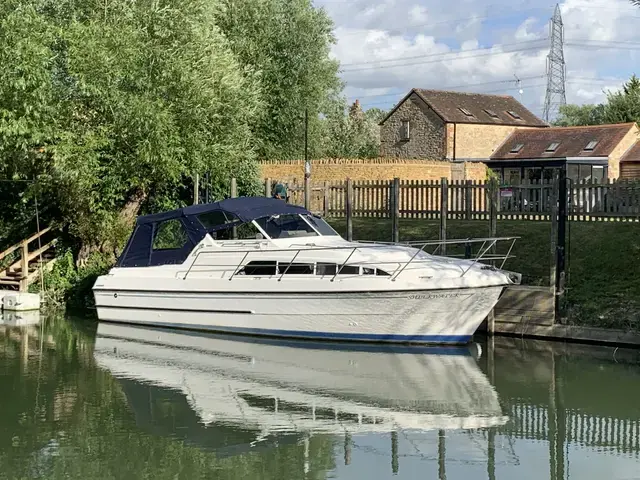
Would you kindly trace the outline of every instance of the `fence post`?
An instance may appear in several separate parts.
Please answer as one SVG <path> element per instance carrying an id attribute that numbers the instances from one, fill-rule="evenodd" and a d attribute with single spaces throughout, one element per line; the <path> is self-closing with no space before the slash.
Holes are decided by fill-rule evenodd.
<path id="1" fill-rule="evenodd" d="M 323 203 L 324 217 L 328 217 L 329 216 L 330 206 L 329 201 L 330 203 L 330 189 L 329 182 L 325 181 L 324 184 L 324 198 Z"/>
<path id="2" fill-rule="evenodd" d="M 440 234 L 439 234 L 441 242 L 445 242 L 447 238 L 447 227 L 448 205 L 448 180 L 445 176 L 441 178 L 440 213 Z M 446 255 L 446 243 L 441 243 L 441 247 L 442 255 Z"/>
<path id="3" fill-rule="evenodd" d="M 473 193 L 472 182 L 471 180 L 466 180 L 465 185 L 465 220 L 472 220 L 472 197 Z"/>
<path id="4" fill-rule="evenodd" d="M 398 177 L 394 177 L 392 185 L 392 204 L 393 208 L 391 213 L 392 217 L 392 241 L 395 243 L 399 243 L 399 228 L 400 206 L 400 180 Z"/>
<path id="5" fill-rule="evenodd" d="M 264 189 L 265 197 L 271 197 L 272 182 L 270 178 L 266 178 L 265 180 L 265 184 Z"/>
<path id="6" fill-rule="evenodd" d="M 28 242 L 23 242 L 21 249 L 21 278 L 19 288 L 19 292 L 26 292 L 28 289 L 28 278 L 29 274 L 28 259 Z"/>
<path id="7" fill-rule="evenodd" d="M 490 213 L 489 237 L 492 238 L 497 237 L 497 221 L 500 190 L 499 187 L 498 180 L 492 177 L 489 182 L 489 215 Z M 497 246 L 493 245 L 490 250 L 492 255 L 495 255 Z M 495 261 L 492 260 L 491 264 L 495 267 Z"/>
<path id="8" fill-rule="evenodd" d="M 348 242 L 353 240 L 353 229 L 352 206 L 352 195 L 353 197 L 352 180 L 349 178 L 347 178 L 345 188 L 345 198 L 346 220 L 347 238 Z"/>

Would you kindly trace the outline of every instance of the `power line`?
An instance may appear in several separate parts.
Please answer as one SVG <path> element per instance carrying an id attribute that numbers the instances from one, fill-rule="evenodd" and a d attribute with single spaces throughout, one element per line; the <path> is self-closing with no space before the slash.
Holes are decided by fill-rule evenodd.
<path id="1" fill-rule="evenodd" d="M 531 46 L 535 43 L 546 42 L 549 38 L 542 38 L 540 39 L 496 45 L 489 47 L 479 47 L 472 49 L 465 50 L 444 52 L 429 54 L 424 54 L 413 56 L 393 58 L 392 59 L 370 60 L 371 61 L 360 62 L 341 64 L 341 66 L 355 66 L 372 64 L 376 64 L 382 62 L 388 62 L 410 60 L 433 57 L 452 55 L 457 55 L 461 53 L 466 53 L 484 51 L 489 51 L 496 48 L 500 48 L 512 46 L 524 46 L 526 45 Z"/>
<path id="2" fill-rule="evenodd" d="M 501 83 L 511 83 L 515 81 L 512 79 L 505 79 L 503 80 L 496 80 L 476 83 L 466 84 L 454 86 L 446 86 L 447 89 L 455 89 L 460 88 L 480 86 L 491 85 Z M 365 98 L 404 95 L 407 93 L 405 92 L 395 92 L 397 93 L 374 94 L 357 96 L 358 99 Z M 520 80 L 530 80 L 544 78 L 546 75 L 539 75 L 535 76 L 524 77 Z"/>
<path id="3" fill-rule="evenodd" d="M 426 61 L 405 63 L 390 65 L 384 65 L 377 67 L 373 66 L 354 69 L 345 70 L 341 73 L 349 73 L 361 71 L 374 70 L 390 68 L 394 68 L 408 66 L 421 65 L 441 62 L 444 61 L 453 61 L 465 59 L 508 54 L 535 50 L 539 51 L 544 49 L 543 45 L 538 46 L 505 51 L 490 52 L 482 54 L 470 55 L 460 55 L 460 52 L 452 52 L 453 57 L 449 58 L 439 58 Z"/>

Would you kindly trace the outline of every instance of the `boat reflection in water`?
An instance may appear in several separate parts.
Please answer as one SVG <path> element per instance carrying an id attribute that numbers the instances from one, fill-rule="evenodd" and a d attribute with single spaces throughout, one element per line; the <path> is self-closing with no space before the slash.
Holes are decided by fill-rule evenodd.
<path id="1" fill-rule="evenodd" d="M 204 437 L 206 428 L 211 427 L 226 429 L 236 429 L 238 441 L 253 445 L 274 435 L 312 433 L 339 434 L 384 433 L 400 430 L 470 429 L 503 425 L 508 420 L 502 413 L 496 392 L 476 363 L 479 347 L 415 347 L 411 348 L 334 346 L 330 350 L 325 343 L 316 347 L 308 342 L 289 342 L 242 339 L 102 323 L 98 328 L 94 354 L 98 365 L 109 370 L 121 382 L 138 421 L 155 431 L 163 430 L 162 421 L 151 405 L 150 398 L 161 396 L 163 404 L 172 404 L 172 413 L 166 416 L 167 427 L 187 441 L 196 441 L 189 436 Z M 181 396 L 197 416 L 197 421 L 175 418 Z M 198 443 L 207 444 L 206 438 L 199 438 Z M 187 431 L 191 426 L 194 430 L 192 436 Z"/>

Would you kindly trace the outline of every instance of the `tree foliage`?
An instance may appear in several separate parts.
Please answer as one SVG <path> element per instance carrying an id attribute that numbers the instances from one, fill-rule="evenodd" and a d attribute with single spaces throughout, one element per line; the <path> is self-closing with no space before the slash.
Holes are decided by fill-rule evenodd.
<path id="1" fill-rule="evenodd" d="M 157 192 L 172 192 L 196 172 L 212 171 L 214 194 L 225 193 L 232 172 L 246 188 L 255 178 L 255 150 L 251 135 L 254 119 L 261 114 L 260 85 L 254 73 L 240 65 L 229 47 L 229 42 L 215 25 L 214 7 L 206 0 L 125 1 L 44 0 L 8 5 L 1 9 L 0 92 L 0 152 L 5 178 L 35 179 L 38 190 L 47 192 L 59 207 L 62 221 L 69 224 L 71 233 L 85 243 L 117 243 L 113 236 L 121 223 L 127 224 Z"/>
<path id="2" fill-rule="evenodd" d="M 589 104 L 580 106 L 576 105 L 567 105 L 560 108 L 560 115 L 554 124 L 558 126 L 573 126 L 607 124 L 617 123 L 640 122 L 640 79 L 634 75 L 623 85 L 621 89 L 613 92 L 607 92 L 605 102 L 597 105 Z"/>
<path id="3" fill-rule="evenodd" d="M 319 114 L 323 112 L 328 96 L 340 90 L 342 85 L 338 77 L 338 62 L 329 57 L 330 49 L 335 40 L 332 32 L 334 23 L 323 9 L 314 8 L 310 0 L 221 0 L 217 15 L 218 24 L 229 40 L 232 49 L 237 55 L 242 64 L 259 72 L 262 86 L 261 98 L 266 106 L 254 126 L 255 139 L 261 159 L 282 159 L 299 158 L 304 155 L 304 127 L 305 109 L 308 114 L 312 136 L 309 143 L 317 144 Z"/>
<path id="4" fill-rule="evenodd" d="M 38 198 L 42 224 L 65 224 L 67 236 L 85 259 L 93 249 L 111 253 L 123 243 L 137 214 L 174 208 L 192 202 L 193 174 L 209 174 L 211 198 L 221 198 L 228 193 L 230 176 L 237 177 L 240 194 L 257 192 L 257 158 L 301 158 L 304 154 L 305 110 L 309 119 L 309 152 L 311 156 L 370 157 L 378 154 L 378 110 L 363 112 L 359 108 L 349 111 L 338 75 L 338 62 L 330 57 L 333 23 L 324 10 L 315 8 L 310 0 L 17 0 L 7 0 L 0 5 L 0 181 L 0 238 L 10 227 L 21 230 L 14 239 L 32 233 L 34 226 L 34 201 Z"/>
<path id="5" fill-rule="evenodd" d="M 374 158 L 379 156 L 379 146 L 380 142 L 378 122 L 383 118 L 383 112 L 377 108 L 363 111 L 358 102 L 348 107 L 344 98 L 339 98 L 332 101 L 326 111 L 325 116 L 320 125 L 320 137 L 319 144 L 315 150 L 316 157 L 324 158 Z"/>

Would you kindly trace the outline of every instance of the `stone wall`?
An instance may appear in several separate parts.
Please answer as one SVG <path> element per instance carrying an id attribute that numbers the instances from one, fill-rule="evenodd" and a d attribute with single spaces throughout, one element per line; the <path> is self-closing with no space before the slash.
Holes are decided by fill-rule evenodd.
<path id="1" fill-rule="evenodd" d="M 381 142 L 380 153 L 381 157 L 387 157 L 407 159 L 430 159 L 443 160 L 445 156 L 445 125 L 441 118 L 416 95 L 412 94 L 404 103 L 399 106 L 380 128 L 380 138 Z M 402 140 L 402 126 L 404 121 L 409 121 L 409 140 Z"/>
<path id="2" fill-rule="evenodd" d="M 516 128 L 515 126 L 491 125 L 457 124 L 455 127 L 455 151 L 447 153 L 457 160 L 472 159 L 485 159 L 489 158 L 497 147 L 501 145 Z"/>

